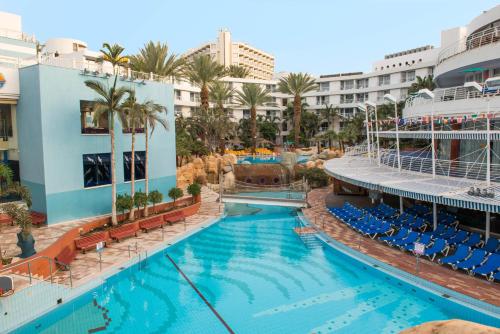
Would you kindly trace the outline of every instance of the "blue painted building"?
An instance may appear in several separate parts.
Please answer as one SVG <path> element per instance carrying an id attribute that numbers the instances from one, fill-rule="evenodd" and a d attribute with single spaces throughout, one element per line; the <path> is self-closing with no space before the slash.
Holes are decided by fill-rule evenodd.
<path id="1" fill-rule="evenodd" d="M 110 140 L 105 119 L 96 125 L 93 124 L 92 101 L 98 96 L 84 85 L 85 80 L 97 80 L 109 85 L 113 85 L 113 78 L 103 72 L 83 70 L 66 66 L 54 66 L 42 64 L 19 68 L 20 95 L 17 107 L 17 124 L 21 183 L 29 187 L 33 198 L 33 210 L 46 213 L 49 224 L 111 213 L 110 160 L 109 162 Z M 173 88 L 170 84 L 147 80 L 133 80 L 121 75 L 118 84 L 135 90 L 138 102 L 151 100 L 166 107 L 168 111 L 165 116 L 170 126 L 167 131 L 158 125 L 150 140 L 149 161 L 149 189 L 162 191 L 166 200 L 168 191 L 176 182 Z M 117 193 L 130 193 L 130 183 L 125 180 L 130 178 L 129 165 L 131 138 L 131 133 L 124 133 L 119 121 L 115 119 Z M 144 155 L 144 134 L 139 132 L 136 136 L 136 177 L 140 177 L 144 167 L 141 163 Z M 138 180 L 136 184 L 136 190 L 144 190 L 144 180 Z"/>

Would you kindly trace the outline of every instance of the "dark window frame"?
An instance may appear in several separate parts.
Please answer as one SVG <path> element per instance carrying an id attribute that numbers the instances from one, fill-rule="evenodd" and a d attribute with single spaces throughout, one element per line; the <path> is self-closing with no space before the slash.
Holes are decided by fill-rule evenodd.
<path id="1" fill-rule="evenodd" d="M 95 187 L 104 186 L 111 184 L 112 173 L 111 166 L 111 153 L 96 153 L 92 154 L 82 154 L 83 170 L 83 178 L 84 188 L 91 188 Z"/>
<path id="2" fill-rule="evenodd" d="M 141 180 L 145 180 L 145 151 L 135 151 L 135 181 Z M 130 151 L 128 152 L 123 152 L 123 157 L 124 179 L 125 182 L 131 182 L 131 171 L 130 167 L 131 153 Z"/>

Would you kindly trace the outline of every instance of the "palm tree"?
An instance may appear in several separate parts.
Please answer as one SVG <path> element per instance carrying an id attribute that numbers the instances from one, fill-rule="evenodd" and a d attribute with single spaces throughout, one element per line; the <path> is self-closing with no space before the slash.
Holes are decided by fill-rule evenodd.
<path id="1" fill-rule="evenodd" d="M 328 126 L 329 128 L 333 126 L 335 119 L 335 118 L 339 116 L 339 108 L 335 107 L 331 104 L 329 105 L 325 103 L 325 108 L 320 110 L 320 116 L 322 121 L 326 121 L 328 122 Z"/>
<path id="2" fill-rule="evenodd" d="M 154 73 L 161 76 L 169 77 L 173 79 L 178 79 L 182 76 L 182 72 L 185 64 L 185 59 L 180 57 L 176 54 L 169 54 L 168 44 L 164 43 L 148 41 L 139 51 L 137 55 L 130 56 L 130 61 L 132 69 L 138 71 L 149 73 Z"/>
<path id="3" fill-rule="evenodd" d="M 166 119 L 162 117 L 162 113 L 167 113 L 167 109 L 163 106 L 152 101 L 146 101 L 141 105 L 142 117 L 142 124 L 144 125 L 145 141 L 145 194 L 149 196 L 149 135 L 153 136 L 152 135 L 155 129 L 157 124 L 161 125 L 164 129 L 168 130 L 168 123 Z M 147 205 L 144 210 L 144 216 L 147 217 L 148 215 L 148 210 Z"/>
<path id="4" fill-rule="evenodd" d="M 137 129 L 140 129 L 143 125 L 143 105 L 137 102 L 135 95 L 135 92 L 132 92 L 122 105 L 121 108 L 121 114 L 125 117 L 126 127 L 131 133 L 131 146 L 130 175 L 131 191 L 130 196 L 133 198 L 135 194 L 135 136 Z M 134 219 L 135 207 L 132 207 L 129 213 L 129 219 L 132 220 Z"/>
<path id="5" fill-rule="evenodd" d="M 114 125 L 116 114 L 120 115 L 120 119 L 123 120 L 121 110 L 122 101 L 132 92 L 129 89 L 122 87 L 117 88 L 118 66 L 129 61 L 126 57 L 120 56 L 124 49 L 117 44 L 111 45 L 104 43 L 101 51 L 103 54 L 103 59 L 110 62 L 113 66 L 115 77 L 114 82 L 112 87 L 106 88 L 100 81 L 90 80 L 85 81 L 85 85 L 91 89 L 99 96 L 94 101 L 94 122 L 97 123 L 105 115 L 108 119 L 111 148 L 111 174 L 112 196 L 112 224 L 117 225 L 116 208 L 116 169 L 115 146 L 115 138 Z"/>
<path id="6" fill-rule="evenodd" d="M 317 85 L 314 79 L 309 74 L 301 73 L 291 73 L 286 77 L 280 79 L 278 86 L 279 91 L 285 94 L 293 95 L 294 99 L 293 101 L 294 113 L 294 141 L 296 146 L 300 145 L 299 144 L 300 135 L 301 113 L 302 95 L 306 93 L 317 89 Z"/>
<path id="7" fill-rule="evenodd" d="M 409 94 L 415 93 L 419 91 L 421 89 L 427 89 L 431 91 L 435 89 L 436 86 L 433 80 L 433 75 L 429 75 L 424 77 L 423 78 L 419 76 L 416 77 L 416 82 L 412 84 L 408 91 Z"/>
<path id="8" fill-rule="evenodd" d="M 210 55 L 196 55 L 191 61 L 187 63 L 185 73 L 187 77 L 192 83 L 200 88 L 200 97 L 202 110 L 207 111 L 209 107 L 209 85 L 225 76 L 225 70 L 223 66 L 214 61 Z"/>
<path id="9" fill-rule="evenodd" d="M 252 146 L 251 153 L 254 154 L 256 153 L 256 141 L 257 123 L 256 108 L 268 104 L 272 99 L 268 90 L 262 87 L 261 85 L 253 83 L 246 83 L 242 85 L 242 90 L 237 92 L 236 98 L 240 105 L 249 107 L 251 116 L 251 128 Z"/>
<path id="10" fill-rule="evenodd" d="M 248 68 L 238 65 L 231 65 L 226 69 L 226 73 L 229 77 L 236 78 L 246 78 L 250 75 L 250 71 Z"/>
<path id="11" fill-rule="evenodd" d="M 230 99 L 234 96 L 234 90 L 227 83 L 220 81 L 214 81 L 209 87 L 209 97 L 215 105 L 218 110 L 224 110 L 224 103 Z"/>

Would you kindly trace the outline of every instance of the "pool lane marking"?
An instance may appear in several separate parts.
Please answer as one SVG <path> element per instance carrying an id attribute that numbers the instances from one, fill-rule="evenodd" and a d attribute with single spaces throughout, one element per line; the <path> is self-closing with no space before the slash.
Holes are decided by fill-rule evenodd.
<path id="1" fill-rule="evenodd" d="M 220 321 L 228 331 L 229 333 L 234 334 L 236 334 L 217 311 L 211 304 L 198 289 L 190 279 L 186 276 L 182 270 L 171 257 L 167 254 L 165 254 L 166 256 L 175 268 L 183 277 L 190 285 L 204 302 L 210 309 L 214 314 Z"/>

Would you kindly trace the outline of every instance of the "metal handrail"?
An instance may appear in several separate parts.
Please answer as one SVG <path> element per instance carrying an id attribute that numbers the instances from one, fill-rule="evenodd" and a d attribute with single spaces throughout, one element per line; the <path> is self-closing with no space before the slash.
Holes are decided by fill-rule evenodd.
<path id="1" fill-rule="evenodd" d="M 434 95 L 434 99 L 426 98 L 422 97 L 418 95 L 411 96 L 407 99 L 405 104 L 405 108 L 412 107 L 418 105 L 424 105 L 434 103 L 446 102 L 450 101 L 483 98 L 488 98 L 494 96 L 500 96 L 500 89 L 495 92 L 491 92 L 487 93 L 479 92 L 463 86 L 458 86 L 454 87 L 440 89 L 436 89 L 433 91 Z"/>
<path id="2" fill-rule="evenodd" d="M 437 63 L 438 65 L 447 60 L 461 53 L 500 41 L 500 27 L 493 27 L 466 37 L 461 39 L 455 43 L 448 47 L 443 50 L 439 53 Z"/>

